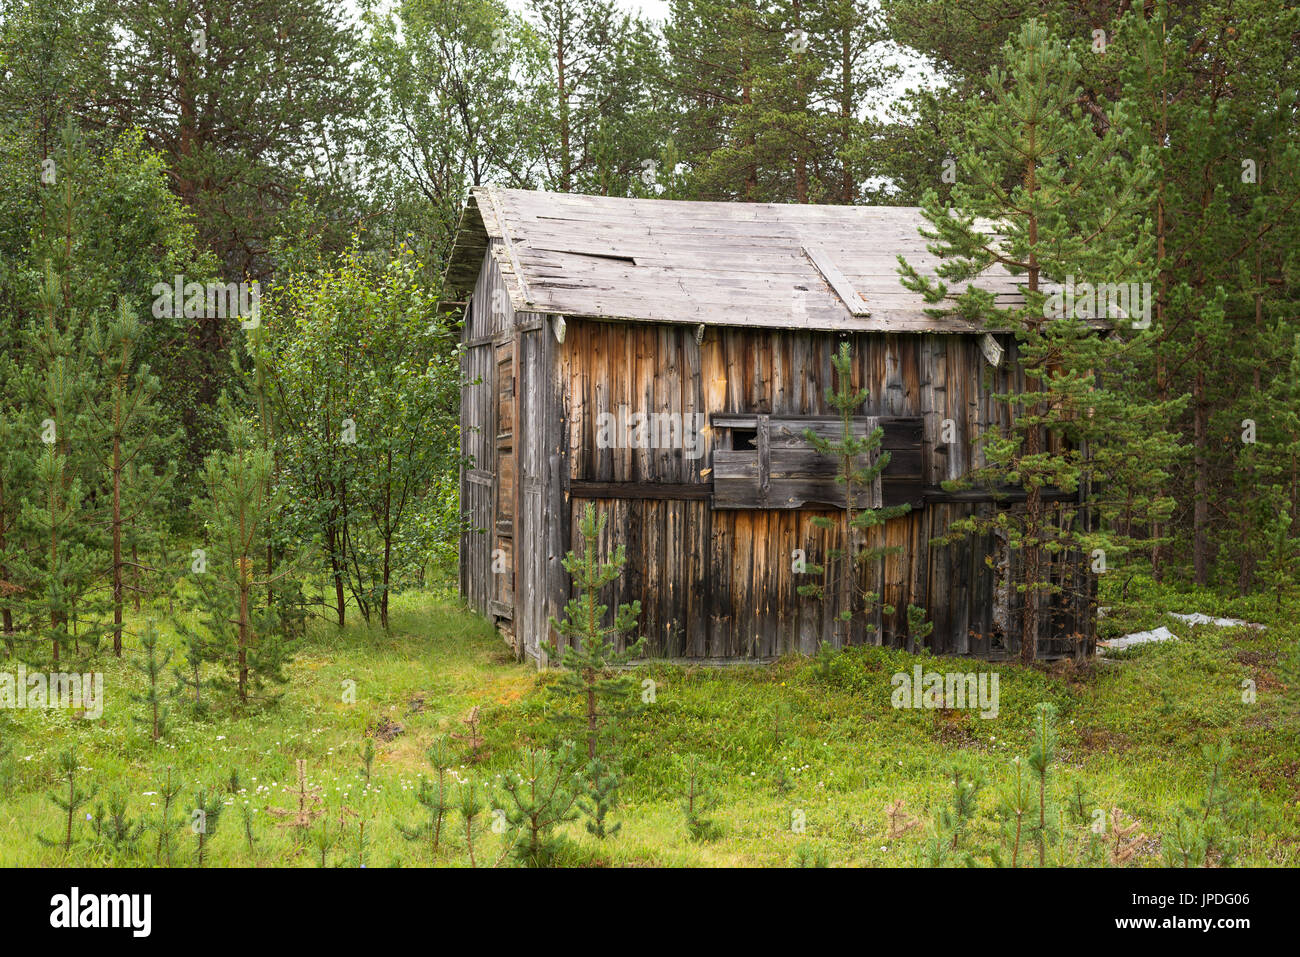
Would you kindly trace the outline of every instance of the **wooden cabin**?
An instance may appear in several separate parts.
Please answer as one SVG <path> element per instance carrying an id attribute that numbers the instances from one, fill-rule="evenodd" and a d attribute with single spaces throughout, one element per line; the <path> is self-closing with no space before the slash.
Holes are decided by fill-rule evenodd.
<path id="1" fill-rule="evenodd" d="M 460 590 L 470 605 L 495 620 L 518 654 L 541 661 L 571 590 L 561 559 L 581 542 L 577 524 L 588 502 L 608 517 L 601 554 L 622 543 L 628 555 L 623 575 L 602 597 L 610 606 L 639 599 L 649 655 L 711 661 L 766 660 L 794 651 L 813 653 L 821 641 L 905 644 L 908 604 L 924 607 L 934 629 L 925 642 L 935 653 L 1004 658 L 1019 653 L 1019 596 L 1006 580 L 1015 557 L 995 534 L 934 544 L 960 516 L 1014 506 L 978 492 L 944 492 L 940 482 L 964 476 L 979 451 L 973 440 L 1008 413 L 993 397 L 1019 375 L 1012 336 L 992 336 L 955 315 L 932 319 L 923 300 L 898 284 L 896 256 L 932 270 L 916 208 L 743 204 L 611 198 L 482 187 L 470 191 L 445 279 L 448 300 L 462 311 L 462 509 L 468 526 L 460 541 Z M 865 505 L 911 504 L 911 512 L 884 525 L 882 543 L 898 550 L 861 569 L 861 585 L 879 593 L 893 613 L 875 612 L 873 634 L 859 620 L 848 635 L 838 635 L 833 587 L 824 600 L 798 594 L 814 577 L 797 569 L 822 562 L 840 535 L 814 525 L 813 516 L 842 517 L 844 488 L 833 481 L 836 465 L 807 444 L 804 430 L 841 428 L 824 394 L 833 384 L 831 358 L 843 340 L 852 345 L 856 385 L 871 390 L 854 428 L 882 430 L 891 459 Z M 1053 557 L 1053 578 L 1064 586 L 1042 618 L 1040 657 L 1092 651 L 1091 578 L 1081 555 Z M 1013 276 L 988 277 L 1011 300 L 1021 295 Z"/>

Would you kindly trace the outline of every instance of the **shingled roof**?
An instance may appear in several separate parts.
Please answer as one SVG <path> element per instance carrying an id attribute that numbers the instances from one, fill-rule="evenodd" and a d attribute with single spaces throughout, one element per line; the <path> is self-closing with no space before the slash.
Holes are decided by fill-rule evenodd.
<path id="1" fill-rule="evenodd" d="M 515 310 L 597 319 L 827 330 L 977 332 L 982 328 L 955 315 L 931 319 L 920 296 L 901 287 L 896 267 L 899 254 L 925 273 L 938 263 L 917 228 L 925 223 L 919 208 L 725 203 L 616 198 L 476 186 L 464 209 L 446 276 L 445 296 L 465 300 L 473 287 L 487 249 L 493 248 Z M 1016 278 L 1000 268 L 981 279 L 981 286 L 996 289 L 1000 306 L 1023 301 Z"/>

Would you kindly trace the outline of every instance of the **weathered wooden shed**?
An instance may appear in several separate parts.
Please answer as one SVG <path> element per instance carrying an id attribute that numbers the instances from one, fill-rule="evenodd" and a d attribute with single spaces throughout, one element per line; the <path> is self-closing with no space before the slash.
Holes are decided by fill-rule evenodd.
<path id="1" fill-rule="evenodd" d="M 1019 374 L 1012 337 L 990 337 L 960 317 L 931 318 L 921 298 L 901 288 L 896 271 L 899 253 L 922 269 L 932 268 L 916 208 L 741 204 L 627 199 L 475 187 L 464 210 L 446 280 L 448 299 L 463 308 L 462 507 L 468 526 L 460 542 L 460 589 L 470 605 L 495 619 L 520 655 L 537 658 L 571 592 L 561 559 L 578 541 L 577 522 L 588 501 L 609 517 L 602 549 L 626 545 L 626 571 L 604 599 L 611 605 L 639 598 L 650 655 L 709 660 L 764 659 L 837 641 L 833 602 L 800 596 L 795 552 L 815 564 L 840 543 L 810 518 L 838 515 L 844 492 L 832 481 L 835 465 L 806 444 L 804 429 L 838 427 L 824 392 L 833 385 L 831 357 L 845 339 L 855 355 L 855 384 L 871 391 L 856 425 L 882 428 L 891 459 L 869 504 L 911 503 L 913 511 L 884 525 L 883 537 L 900 551 L 862 570 L 863 582 L 896 611 L 877 615 L 874 636 L 856 627 L 850 641 L 902 642 L 908 603 L 924 607 L 934 626 L 927 643 L 935 652 L 1001 659 L 1019 652 L 1019 597 L 1006 581 L 1015 556 L 993 535 L 933 545 L 961 515 L 1007 506 L 977 492 L 947 493 L 939 483 L 964 475 L 979 452 L 972 440 L 1007 412 L 992 396 Z M 1092 648 L 1091 581 L 1079 554 L 1053 557 L 1053 578 L 1065 586 L 1042 617 L 1039 654 L 1049 658 Z M 990 276 L 1007 298 L 1020 296 L 1015 279 Z"/>

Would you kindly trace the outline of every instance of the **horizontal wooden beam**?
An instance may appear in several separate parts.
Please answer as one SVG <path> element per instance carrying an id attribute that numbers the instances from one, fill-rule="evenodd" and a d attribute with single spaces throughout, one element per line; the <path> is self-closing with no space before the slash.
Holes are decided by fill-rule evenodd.
<path id="1" fill-rule="evenodd" d="M 679 500 L 707 500 L 712 494 L 712 483 L 676 483 L 599 482 L 580 480 L 572 480 L 569 486 L 570 495 L 575 498 L 648 499 Z"/>
<path id="2" fill-rule="evenodd" d="M 923 494 L 926 503 L 1016 503 L 1025 501 L 1028 495 L 1024 489 L 1012 488 L 993 490 L 967 490 L 951 492 L 939 488 L 927 487 Z M 1077 499 L 1077 492 L 1067 492 L 1051 489 L 1043 489 L 1042 494 L 1043 501 L 1072 501 Z"/>

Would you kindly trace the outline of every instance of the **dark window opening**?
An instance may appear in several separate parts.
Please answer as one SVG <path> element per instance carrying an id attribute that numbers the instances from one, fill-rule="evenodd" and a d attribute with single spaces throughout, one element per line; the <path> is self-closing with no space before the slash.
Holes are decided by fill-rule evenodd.
<path id="1" fill-rule="evenodd" d="M 758 451 L 758 429 L 737 428 L 732 430 L 733 443 L 732 448 L 736 451 Z"/>

